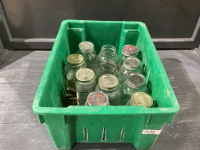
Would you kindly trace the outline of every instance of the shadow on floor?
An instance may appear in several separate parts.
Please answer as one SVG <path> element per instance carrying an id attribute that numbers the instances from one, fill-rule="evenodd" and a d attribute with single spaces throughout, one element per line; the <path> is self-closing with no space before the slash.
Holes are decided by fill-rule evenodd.
<path id="1" fill-rule="evenodd" d="M 29 54 L 33 52 L 34 51 L 8 51 L 4 52 L 6 53 L 4 57 L 0 62 L 0 69 L 2 69 L 10 64 L 11 64 L 16 61 Z"/>
<path id="2" fill-rule="evenodd" d="M 200 96 L 195 86 L 188 75 L 188 74 L 184 68 L 184 67 L 180 60 L 173 58 L 161 58 L 161 60 L 165 68 L 167 74 L 180 106 L 180 110 L 178 114 L 176 114 L 174 119 L 171 125 L 166 124 L 163 129 L 163 130 L 155 143 L 151 149 L 152 150 L 170 150 L 168 149 L 176 150 L 191 149 L 189 148 L 196 149 L 200 149 L 200 145 L 199 141 L 197 137 L 200 137 L 199 131 L 200 113 L 200 108 L 199 110 L 200 102 Z M 191 59 L 189 56 L 186 57 Z"/>

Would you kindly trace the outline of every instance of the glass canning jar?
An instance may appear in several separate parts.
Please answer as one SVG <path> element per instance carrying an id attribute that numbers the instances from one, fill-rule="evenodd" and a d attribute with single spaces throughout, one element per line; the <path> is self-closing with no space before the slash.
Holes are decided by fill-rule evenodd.
<path id="1" fill-rule="evenodd" d="M 126 104 L 128 100 L 130 100 L 131 95 L 136 92 L 143 92 L 147 93 L 147 88 L 145 82 L 145 78 L 142 74 L 136 73 L 130 73 L 127 77 L 126 81 L 123 84 L 121 88 L 125 98 L 123 98 L 123 102 L 121 103 Z"/>
<path id="2" fill-rule="evenodd" d="M 103 46 L 102 46 L 99 54 L 98 57 L 99 65 L 101 61 L 109 59 L 110 60 L 114 61 L 116 63 L 118 71 L 120 67 L 119 63 L 119 59 L 116 53 L 116 48 L 114 46 L 110 45 L 105 45 Z"/>
<path id="3" fill-rule="evenodd" d="M 86 101 L 87 97 L 88 96 L 90 92 L 94 92 L 95 91 L 96 83 L 95 74 L 93 70 L 87 68 L 83 68 L 79 70 L 76 73 L 76 87 L 77 103 L 79 105 L 84 105 Z"/>
<path id="4" fill-rule="evenodd" d="M 109 104 L 109 100 L 106 94 L 102 92 L 96 91 L 98 92 L 93 92 L 88 95 L 87 100 L 85 104 L 87 106 L 108 106 Z"/>
<path id="5" fill-rule="evenodd" d="M 122 50 L 119 56 L 119 60 L 120 66 L 122 65 L 125 58 L 131 56 L 132 56 L 136 57 L 138 54 L 138 48 L 136 46 L 132 45 L 126 45 L 124 46 L 123 46 Z"/>
<path id="6" fill-rule="evenodd" d="M 69 90 L 71 90 L 75 92 L 76 91 L 75 84 L 75 77 L 76 71 L 82 68 L 85 68 L 86 66 L 86 64 L 84 60 L 82 55 L 78 54 L 72 54 L 68 56 L 67 59 L 67 63 L 65 67 L 66 76 L 66 80 L 67 84 Z"/>
<path id="7" fill-rule="evenodd" d="M 84 58 L 86 65 L 87 63 L 87 68 L 91 69 L 95 72 L 96 71 L 98 67 L 98 63 L 96 51 L 94 49 L 94 44 L 88 41 L 83 41 L 85 42 L 81 42 L 79 45 L 79 51 L 78 49 L 77 54 L 81 54 Z"/>
<path id="8" fill-rule="evenodd" d="M 122 97 L 122 93 L 120 88 L 119 87 L 119 83 L 117 77 L 111 74 L 106 74 L 102 76 L 99 79 L 98 85 L 96 87 L 95 91 L 100 91 L 104 93 L 108 96 L 110 105 L 120 105 L 120 102 Z"/>
<path id="9" fill-rule="evenodd" d="M 150 95 L 147 94 L 143 92 L 135 92 L 137 93 L 133 93 L 130 100 L 128 101 L 126 105 L 129 106 L 143 106 L 147 108 L 150 108 L 153 104 L 153 100 Z"/>
<path id="10" fill-rule="evenodd" d="M 141 61 L 138 59 L 132 56 L 128 56 L 130 57 L 125 58 L 123 64 L 120 69 L 119 72 L 119 76 L 120 86 L 123 84 L 126 79 L 128 74 L 131 73 L 135 72 L 137 73 L 141 73 Z"/>
<path id="11" fill-rule="evenodd" d="M 100 66 L 97 70 L 96 72 L 97 82 L 101 76 L 105 74 L 112 74 L 116 76 L 117 78 L 119 77 L 119 73 L 116 66 L 115 62 L 111 60 L 103 60 L 102 62 L 101 60 Z"/>

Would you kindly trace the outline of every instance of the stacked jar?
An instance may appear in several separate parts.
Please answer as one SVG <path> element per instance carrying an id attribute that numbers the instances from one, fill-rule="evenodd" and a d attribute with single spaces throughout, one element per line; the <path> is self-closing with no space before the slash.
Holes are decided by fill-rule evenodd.
<path id="1" fill-rule="evenodd" d="M 136 46 L 132 45 L 127 45 L 123 46 L 121 53 L 119 56 L 120 67 L 123 63 L 125 58 L 131 56 L 136 57 L 138 54 L 138 48 Z"/>
<path id="2" fill-rule="evenodd" d="M 85 61 L 87 65 L 87 68 L 91 69 L 95 72 L 97 69 L 98 68 L 97 57 L 96 51 L 94 49 L 94 44 L 88 41 L 83 41 L 85 42 L 81 42 L 79 45 L 79 51 L 78 49 L 77 53 L 82 55 L 83 56 Z"/>
<path id="3" fill-rule="evenodd" d="M 124 95 L 123 101 L 122 104 L 126 104 L 127 101 L 130 100 L 131 95 L 136 92 L 143 92 L 147 93 L 147 88 L 145 82 L 145 78 L 142 74 L 136 73 L 130 73 L 127 77 L 126 81 L 123 83 L 122 87 L 122 91 Z"/>
<path id="4" fill-rule="evenodd" d="M 98 91 L 100 91 L 106 94 L 108 97 L 110 104 L 111 105 L 120 105 L 121 103 L 122 94 L 121 90 L 119 86 L 119 82 L 117 77 L 111 74 L 104 74 L 106 75 L 102 75 L 99 79 L 98 85 L 97 85 L 95 90 Z"/>
<path id="5" fill-rule="evenodd" d="M 71 90 L 75 92 L 76 92 L 75 83 L 75 77 L 76 71 L 82 68 L 85 68 L 86 66 L 86 64 L 84 60 L 82 55 L 78 54 L 72 54 L 68 56 L 67 59 L 67 65 L 65 66 L 66 78 L 67 85 L 69 90 Z"/>
<path id="6" fill-rule="evenodd" d="M 85 68 L 78 70 L 76 73 L 76 88 L 77 100 L 77 104 L 80 105 L 84 105 L 86 101 L 87 97 L 88 96 L 90 92 L 94 92 L 95 90 L 96 85 L 96 81 L 95 74 L 93 70 L 86 68 Z"/>
<path id="7" fill-rule="evenodd" d="M 141 61 L 138 59 L 132 56 L 130 56 L 126 58 L 125 59 L 122 66 L 121 67 L 119 71 L 119 75 L 120 85 L 122 85 L 126 80 L 127 76 L 131 73 L 141 73 Z"/>
<path id="8" fill-rule="evenodd" d="M 119 61 L 119 59 L 116 53 L 116 48 L 114 46 L 110 45 L 105 45 L 101 47 L 101 50 L 98 56 L 99 66 L 101 61 L 102 62 L 104 60 L 109 60 L 114 61 L 116 65 L 118 70 L 119 70 L 120 66 Z"/>

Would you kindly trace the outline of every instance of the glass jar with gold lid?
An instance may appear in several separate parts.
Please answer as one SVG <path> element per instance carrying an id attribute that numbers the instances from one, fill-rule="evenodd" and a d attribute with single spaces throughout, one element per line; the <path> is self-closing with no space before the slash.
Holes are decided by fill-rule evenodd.
<path id="1" fill-rule="evenodd" d="M 67 63 L 65 67 L 66 77 L 67 85 L 69 90 L 76 91 L 75 86 L 75 77 L 76 71 L 82 68 L 85 68 L 86 66 L 86 64 L 84 60 L 82 55 L 78 54 L 72 54 L 68 56 L 67 59 Z"/>
<path id="2" fill-rule="evenodd" d="M 79 105 L 84 105 L 86 101 L 87 97 L 88 96 L 90 92 L 94 92 L 95 90 L 96 84 L 96 80 L 94 71 L 90 69 L 86 68 L 83 68 L 79 70 L 76 73 L 76 87 L 77 103 Z"/>
<path id="3" fill-rule="evenodd" d="M 99 79 L 98 85 L 96 87 L 95 91 L 100 91 L 104 93 L 108 96 L 110 105 L 120 105 L 120 102 L 122 97 L 122 93 L 120 88 L 119 87 L 119 82 L 117 77 L 111 74 L 104 74 L 106 75 L 102 75 Z"/>

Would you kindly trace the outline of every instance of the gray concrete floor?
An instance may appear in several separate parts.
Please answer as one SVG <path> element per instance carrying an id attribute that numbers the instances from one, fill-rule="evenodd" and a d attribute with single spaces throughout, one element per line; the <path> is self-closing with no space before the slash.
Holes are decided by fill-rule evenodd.
<path id="1" fill-rule="evenodd" d="M 0 150 L 55 150 L 55 148 L 46 129 L 45 124 L 40 125 L 36 116 L 32 110 L 32 104 L 50 52 L 48 51 L 8 51 L 4 57 L 0 57 Z M 152 150 L 196 150 L 200 149 L 200 108 L 199 110 L 200 102 L 200 58 L 196 51 L 192 50 L 163 50 L 158 52 L 180 105 L 180 112 L 176 115 L 172 125 L 166 124 L 157 140 L 151 149 Z M 102 149 L 123 150 L 134 149 L 131 144 L 76 144 L 73 149 L 94 149 L 98 150 Z"/>

